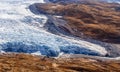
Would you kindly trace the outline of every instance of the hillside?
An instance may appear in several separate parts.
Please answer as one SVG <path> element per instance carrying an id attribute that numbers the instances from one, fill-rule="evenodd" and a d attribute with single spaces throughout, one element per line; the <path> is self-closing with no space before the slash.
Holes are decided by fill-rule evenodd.
<path id="1" fill-rule="evenodd" d="M 59 23 L 59 25 L 56 25 L 60 28 L 68 32 L 73 35 L 80 37 L 86 38 L 90 38 L 106 42 L 113 43 L 120 43 L 120 5 L 115 3 L 111 3 L 92 2 L 94 3 L 89 2 L 87 3 L 83 3 L 75 4 L 77 3 L 67 4 L 56 4 L 51 3 L 47 4 L 36 4 L 36 6 L 40 12 L 46 14 L 56 16 L 61 16 L 63 17 L 59 19 L 61 19 L 66 21 L 67 22 L 63 25 Z M 56 17 L 56 21 L 58 18 Z"/>
<path id="2" fill-rule="evenodd" d="M 70 1 L 66 0 L 49 0 L 50 2 L 57 3 L 74 3 L 72 2 L 76 3 L 89 2 L 93 2 L 91 3 L 95 2 L 99 2 L 97 1 L 102 2 L 117 3 L 120 3 L 120 0 L 68 0 Z"/>
<path id="3" fill-rule="evenodd" d="M 51 58 L 45 58 L 41 56 L 36 56 L 21 54 L 2 54 L 4 55 L 0 55 L 0 72 L 51 72 L 49 71 L 54 72 L 119 72 L 120 70 L 120 61 L 111 61 L 113 60 L 109 61 L 103 61 L 94 59 L 82 58 L 64 58 L 66 59 L 62 58 L 57 59 Z"/>
<path id="4" fill-rule="evenodd" d="M 70 54 L 70 53 L 77 54 L 96 55 L 101 56 L 106 56 L 107 52 L 104 47 L 101 46 L 84 40 L 80 40 L 78 41 L 68 37 L 64 36 L 64 37 L 60 35 L 54 34 L 46 30 L 47 29 L 43 27 L 46 26 L 46 22 L 48 21 L 48 17 L 42 13 L 40 14 L 35 6 L 31 6 L 32 4 L 37 3 L 47 3 L 43 0 L 6 0 L 0 0 L 0 7 L 1 5 L 0 12 L 0 51 L 3 52 L 9 52 L 26 53 L 30 53 L 28 54 L 36 53 L 39 55 L 56 56 L 57 56 L 61 53 Z M 119 54 L 119 50 L 117 50 L 118 52 L 114 53 L 117 57 Z M 52 26 L 53 25 L 49 26 L 47 27 L 52 27 Z M 51 28 L 53 29 L 55 28 Z"/>
<path id="5" fill-rule="evenodd" d="M 102 0 L 49 0 L 53 3 L 48 2 L 50 1 L 48 0 L 0 0 L 0 72 L 120 72 L 120 4 L 116 3 L 107 3 Z M 108 0 L 111 1 L 120 1 L 118 0 Z"/>

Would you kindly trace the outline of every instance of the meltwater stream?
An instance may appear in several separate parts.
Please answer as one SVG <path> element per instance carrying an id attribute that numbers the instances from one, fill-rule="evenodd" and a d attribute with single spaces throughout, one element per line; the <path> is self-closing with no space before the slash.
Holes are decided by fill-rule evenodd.
<path id="1" fill-rule="evenodd" d="M 52 34 L 46 31 L 45 31 L 43 27 L 47 20 L 47 17 L 43 15 L 34 15 L 29 9 L 29 5 L 33 4 L 34 3 L 44 3 L 44 1 L 42 0 L 0 0 L 0 51 L 3 52 L 13 52 L 24 53 L 35 54 L 42 55 L 53 56 L 57 56 L 61 53 L 74 54 L 84 54 L 101 56 L 101 55 L 103 56 L 107 54 L 107 52 L 104 47 L 98 46 L 100 45 L 92 44 L 92 43 L 80 40 L 81 41 L 76 41 L 72 39 L 69 39 Z"/>

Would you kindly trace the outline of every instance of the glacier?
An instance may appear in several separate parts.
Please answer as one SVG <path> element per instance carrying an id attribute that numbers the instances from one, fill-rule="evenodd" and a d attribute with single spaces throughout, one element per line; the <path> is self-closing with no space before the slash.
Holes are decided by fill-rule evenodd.
<path id="1" fill-rule="evenodd" d="M 45 1 L 43 0 L 0 0 L 0 51 L 3 52 L 8 52 L 25 53 L 41 55 L 53 56 L 55 57 L 59 55 L 60 53 L 69 54 L 81 54 L 97 56 L 105 56 L 107 53 L 106 49 L 103 47 L 97 44 L 93 44 L 93 43 L 82 40 L 77 41 L 77 40 L 70 38 L 64 37 L 47 32 L 43 27 L 45 23 L 46 23 L 48 19 L 47 16 L 41 14 L 37 15 L 33 14 L 29 9 L 29 7 L 31 4 L 38 3 L 45 3 Z"/>

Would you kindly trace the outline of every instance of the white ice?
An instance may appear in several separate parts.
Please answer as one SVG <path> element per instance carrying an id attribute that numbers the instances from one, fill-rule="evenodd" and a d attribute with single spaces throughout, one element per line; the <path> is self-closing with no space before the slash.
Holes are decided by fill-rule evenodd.
<path id="1" fill-rule="evenodd" d="M 45 31 L 43 27 L 47 20 L 47 17 L 44 15 L 36 15 L 31 12 L 28 7 L 30 5 L 34 3 L 44 3 L 44 0 L 0 0 L 0 49 L 7 52 L 20 52 L 31 53 L 36 54 L 36 53 L 44 55 L 56 56 L 60 53 L 62 52 L 67 53 L 83 54 L 98 55 L 106 55 L 107 52 L 104 47 L 102 47 L 99 45 L 98 45 L 88 42 L 80 40 L 79 41 L 72 39 L 70 39 L 66 37 L 65 38 L 57 35 L 52 34 L 46 31 Z"/>

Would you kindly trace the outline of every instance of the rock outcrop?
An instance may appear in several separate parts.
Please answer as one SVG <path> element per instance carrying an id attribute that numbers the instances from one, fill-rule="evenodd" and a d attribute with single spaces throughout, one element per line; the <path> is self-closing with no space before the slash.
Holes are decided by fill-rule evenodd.
<path id="1" fill-rule="evenodd" d="M 105 42 L 114 43 L 120 43 L 120 5 L 115 3 L 95 2 L 83 2 L 81 3 L 69 3 L 71 4 L 63 3 L 58 3 L 40 4 L 36 4 L 36 6 L 40 12 L 48 15 L 52 15 L 50 16 L 57 19 L 56 20 L 60 19 L 66 21 L 64 25 L 61 22 L 61 26 L 59 21 L 59 25 L 56 26 L 66 31 L 75 36 L 82 38 L 90 38 L 98 40 Z M 61 17 L 54 17 L 56 16 L 63 16 Z"/>

